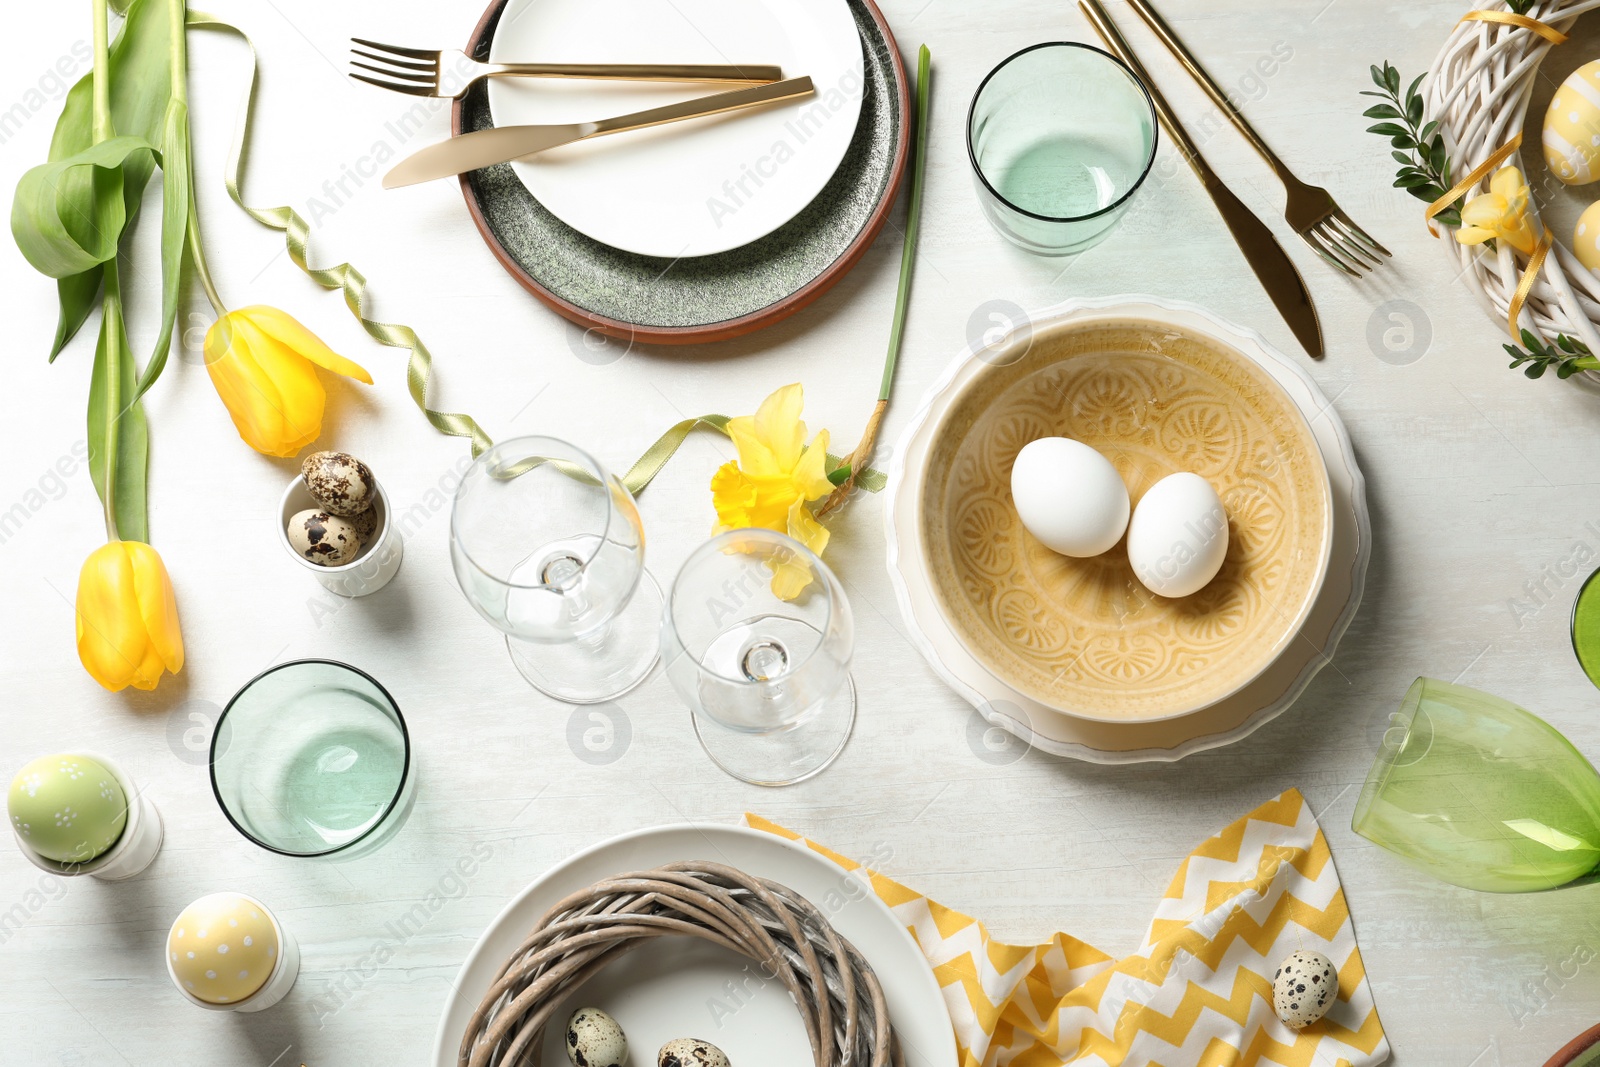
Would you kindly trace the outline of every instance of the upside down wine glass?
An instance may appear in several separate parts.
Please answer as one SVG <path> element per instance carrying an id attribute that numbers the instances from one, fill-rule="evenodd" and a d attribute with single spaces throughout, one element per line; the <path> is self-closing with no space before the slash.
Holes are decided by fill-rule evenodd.
<path id="1" fill-rule="evenodd" d="M 819 774 L 839 756 L 852 732 L 856 711 L 855 689 L 849 671 L 854 645 L 853 617 L 842 586 L 824 563 L 800 543 L 773 531 L 750 529 L 724 533 L 696 550 L 682 568 L 668 595 L 661 634 L 662 655 L 671 684 L 690 708 L 697 735 L 708 756 L 726 773 L 752 784 L 775 787 L 794 784 Z"/>
<path id="2" fill-rule="evenodd" d="M 535 689 L 568 703 L 589 704 L 614 699 L 644 681 L 656 663 L 662 594 L 644 567 L 645 537 L 636 504 L 624 485 L 584 451 L 555 438 L 532 436 L 499 443 L 474 461 L 457 490 L 452 509 L 450 539 L 453 566 L 463 593 L 479 614 L 504 634 L 513 662 Z"/>
<path id="3" fill-rule="evenodd" d="M 1542 720 L 1508 701 L 1467 687 L 1424 678 L 1413 683 L 1383 740 L 1382 748 L 1359 799 L 1352 824 L 1354 831 L 1447 882 L 1474 890 L 1508 893 L 1531 892 L 1600 882 L 1600 774 L 1558 731 Z"/>

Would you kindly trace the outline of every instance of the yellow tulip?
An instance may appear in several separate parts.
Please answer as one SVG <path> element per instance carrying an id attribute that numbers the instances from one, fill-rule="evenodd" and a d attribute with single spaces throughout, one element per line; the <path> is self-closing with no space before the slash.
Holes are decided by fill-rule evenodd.
<path id="1" fill-rule="evenodd" d="M 734 418 L 727 429 L 738 450 L 739 460 L 725 464 L 713 476 L 711 487 L 718 519 L 717 532 L 756 527 L 787 534 L 820 556 L 828 543 L 829 533 L 805 505 L 828 495 L 834 490 L 826 471 L 829 434 L 824 430 L 807 446 L 805 424 L 799 419 L 803 406 L 803 388 L 798 383 L 781 388 L 764 401 L 754 416 Z M 787 601 L 795 598 L 813 580 L 809 570 L 800 560 L 778 567 L 772 584 L 774 594 Z"/>
<path id="2" fill-rule="evenodd" d="M 1461 210 L 1462 226 L 1457 232 L 1457 240 L 1464 244 L 1480 244 L 1491 239 L 1501 239 L 1526 255 L 1532 255 L 1538 242 L 1528 214 L 1530 193 L 1521 173 L 1516 167 L 1504 167 L 1491 178 L 1489 192 L 1472 198 Z"/>
<path id="3" fill-rule="evenodd" d="M 258 451 L 273 456 L 291 457 L 320 435 L 326 397 L 316 366 L 372 385 L 372 377 L 360 366 L 340 356 L 291 316 L 275 308 L 256 306 L 228 312 L 215 322 L 205 338 L 204 355 L 210 377 L 243 440 Z"/>
<path id="4" fill-rule="evenodd" d="M 183 667 L 184 651 L 172 584 L 160 555 L 146 543 L 114 540 L 90 554 L 80 573 L 76 604 L 77 646 L 81 662 L 90 675 L 108 690 L 119 691 L 130 685 L 141 690 L 153 690 L 166 670 L 176 675 Z"/>

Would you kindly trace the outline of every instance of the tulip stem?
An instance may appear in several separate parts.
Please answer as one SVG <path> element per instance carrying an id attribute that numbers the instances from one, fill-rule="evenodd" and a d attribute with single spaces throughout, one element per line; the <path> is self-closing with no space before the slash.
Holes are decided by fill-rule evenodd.
<path id="1" fill-rule="evenodd" d="M 116 476 L 120 440 L 117 421 L 121 413 L 122 360 L 120 323 L 122 314 L 117 254 L 103 264 L 102 337 L 103 359 L 97 360 L 97 369 L 104 373 L 105 412 L 110 413 L 110 423 L 104 434 L 105 464 L 103 506 L 107 537 L 111 542 L 120 540 L 116 517 Z M 109 15 L 107 0 L 93 0 L 94 69 L 92 107 L 92 140 L 98 144 L 115 136 L 110 106 Z"/>
<path id="2" fill-rule="evenodd" d="M 187 231 L 188 242 L 198 278 L 214 311 L 219 317 L 227 314 L 227 309 L 215 286 L 204 252 L 199 232 L 197 207 L 192 185 L 189 196 L 189 221 Z"/>

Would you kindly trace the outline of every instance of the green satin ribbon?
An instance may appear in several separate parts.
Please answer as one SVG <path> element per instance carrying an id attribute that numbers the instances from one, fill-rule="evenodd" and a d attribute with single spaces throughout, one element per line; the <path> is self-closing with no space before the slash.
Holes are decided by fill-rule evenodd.
<path id="1" fill-rule="evenodd" d="M 252 40 L 243 30 L 211 14 L 190 10 L 187 23 L 195 28 L 231 31 L 242 39 L 251 52 L 249 83 L 225 172 L 226 188 L 232 200 L 257 222 L 285 234 L 289 257 L 306 275 L 327 290 L 341 290 L 347 307 L 371 338 L 386 346 L 408 350 L 407 384 L 411 397 L 432 426 L 441 433 L 470 439 L 475 458 L 493 445 L 492 439 L 472 417 L 461 413 L 440 412 L 428 406 L 427 395 L 433 368 L 433 356 L 411 328 L 367 318 L 363 311 L 367 288 L 365 276 L 349 263 L 327 268 L 313 268 L 308 261 L 310 226 L 292 207 L 256 208 L 245 202 L 241 192 L 242 178 L 251 131 L 255 96 L 259 78 L 259 58 Z M 727 434 L 728 417 L 719 414 L 686 419 L 672 427 L 640 457 L 621 480 L 635 496 L 646 488 L 696 428 L 703 426 Z M 888 483 L 884 473 L 870 469 L 859 474 L 856 484 L 872 492 L 881 491 Z M 843 460 L 829 454 L 829 470 L 837 469 Z"/>

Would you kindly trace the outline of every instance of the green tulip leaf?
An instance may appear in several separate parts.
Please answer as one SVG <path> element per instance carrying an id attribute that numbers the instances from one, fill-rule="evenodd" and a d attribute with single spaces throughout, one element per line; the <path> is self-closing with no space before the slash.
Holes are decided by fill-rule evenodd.
<path id="1" fill-rule="evenodd" d="M 133 364 L 126 335 L 116 263 L 105 267 L 105 308 L 96 351 L 88 405 L 89 469 L 97 492 L 114 518 L 117 536 L 124 540 L 148 541 L 146 490 L 148 465 L 148 429 L 142 405 L 136 400 Z"/>
<path id="2" fill-rule="evenodd" d="M 163 289 L 161 326 L 153 349 L 138 383 L 135 399 L 144 395 L 160 376 L 168 360 L 180 296 L 180 286 L 190 220 L 191 192 L 189 120 L 187 105 L 181 99 L 172 99 L 169 103 L 162 144 L 163 178 L 163 207 L 161 248 Z"/>
<path id="3" fill-rule="evenodd" d="M 19 248 L 33 267 L 51 278 L 61 279 L 84 273 L 116 256 L 128 217 L 124 194 L 123 164 L 133 157 L 156 153 L 149 142 L 134 136 L 116 136 L 64 160 L 42 164 L 27 171 L 18 184 L 12 208 L 12 232 Z"/>

